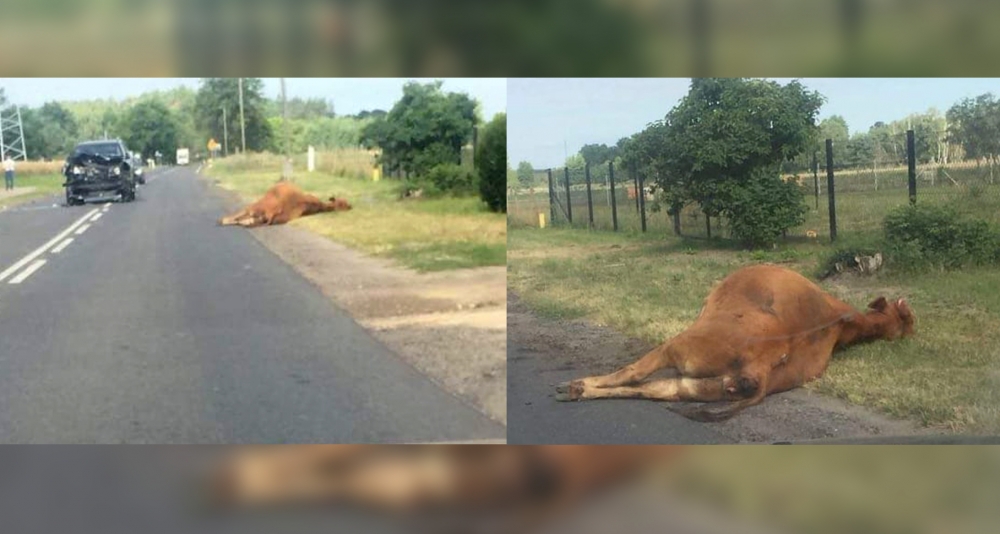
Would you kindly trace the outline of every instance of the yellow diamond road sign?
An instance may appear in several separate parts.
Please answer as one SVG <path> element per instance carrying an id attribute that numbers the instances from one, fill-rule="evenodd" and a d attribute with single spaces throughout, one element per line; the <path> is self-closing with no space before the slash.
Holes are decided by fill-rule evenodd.
<path id="1" fill-rule="evenodd" d="M 213 138 L 214 139 L 210 139 L 207 145 L 208 150 L 211 151 L 216 149 L 220 146 L 218 142 Z"/>

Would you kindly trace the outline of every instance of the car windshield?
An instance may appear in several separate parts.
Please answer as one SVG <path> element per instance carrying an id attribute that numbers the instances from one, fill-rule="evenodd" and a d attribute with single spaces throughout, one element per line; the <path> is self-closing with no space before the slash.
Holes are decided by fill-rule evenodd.
<path id="1" fill-rule="evenodd" d="M 122 157 L 122 151 L 117 143 L 92 143 L 90 144 L 86 144 L 78 145 L 74 152 L 74 156 L 85 154 L 90 155 L 98 155 L 107 158 L 118 157 Z"/>

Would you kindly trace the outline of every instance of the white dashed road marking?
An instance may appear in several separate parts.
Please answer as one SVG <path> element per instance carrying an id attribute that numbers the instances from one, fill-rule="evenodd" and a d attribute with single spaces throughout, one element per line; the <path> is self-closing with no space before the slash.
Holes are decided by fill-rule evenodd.
<path id="1" fill-rule="evenodd" d="M 0 282 L 6 279 L 27 264 L 42 254 L 65 238 L 82 224 L 96 213 L 96 208 L 88 212 L 83 216 L 43 245 L 0 273 Z"/>
<path id="2" fill-rule="evenodd" d="M 10 280 L 8 284 L 19 284 L 22 282 L 43 266 L 47 261 L 39 259 L 40 260 L 36 260 L 32 263 L 18 275 Z"/>
<path id="3" fill-rule="evenodd" d="M 102 217 L 103 213 L 101 212 L 99 212 L 92 217 L 91 222 L 96 221 Z"/>
<path id="4" fill-rule="evenodd" d="M 75 240 L 73 238 L 68 238 L 51 250 L 52 253 L 59 253 Z"/>
<path id="5" fill-rule="evenodd" d="M 90 226 L 90 224 L 84 224 L 84 225 L 78 228 L 75 233 L 76 235 L 80 235 L 86 231 Z"/>

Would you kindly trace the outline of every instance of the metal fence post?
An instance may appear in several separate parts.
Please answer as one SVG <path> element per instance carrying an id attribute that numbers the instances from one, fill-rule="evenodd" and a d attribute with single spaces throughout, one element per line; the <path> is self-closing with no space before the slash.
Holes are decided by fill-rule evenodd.
<path id="1" fill-rule="evenodd" d="M 591 178 L 589 167 L 589 163 L 585 163 L 585 174 L 587 195 L 588 211 L 588 218 L 589 226 L 592 230 L 594 228 L 593 205 L 592 199 Z"/>
<path id="2" fill-rule="evenodd" d="M 634 168 L 630 166 L 629 171 L 632 176 L 633 180 L 633 186 L 635 187 L 636 195 L 635 202 L 636 206 L 636 210 L 637 214 L 640 210 L 639 189 L 639 180 Z"/>
<path id="3" fill-rule="evenodd" d="M 570 224 L 572 226 L 573 219 L 572 216 L 572 203 L 570 189 L 570 178 L 568 166 L 564 168 L 565 185 L 567 208 L 567 217 Z"/>
<path id="4" fill-rule="evenodd" d="M 613 231 L 618 231 L 618 225 L 617 212 L 616 199 L 614 175 L 614 169 L 613 162 L 609 161 L 608 163 L 609 167 L 609 176 L 611 200 L 613 227 Z"/>
<path id="5" fill-rule="evenodd" d="M 549 197 L 550 207 L 550 224 L 555 224 L 555 219 L 556 207 L 554 187 L 553 184 L 552 170 L 551 168 L 547 170 L 548 180 Z"/>
<path id="6" fill-rule="evenodd" d="M 826 139 L 826 150 L 827 172 L 828 188 L 829 210 L 830 232 L 831 242 L 836 240 L 837 235 L 836 212 L 833 161 L 833 143 L 832 139 Z"/>
<path id="7" fill-rule="evenodd" d="M 916 168 L 915 145 L 914 130 L 910 129 L 906 133 L 908 173 L 909 199 L 911 205 L 915 205 L 917 192 L 916 175 Z"/>
<path id="8" fill-rule="evenodd" d="M 641 232 L 645 233 L 647 229 L 645 205 L 645 197 L 644 178 L 642 174 L 635 171 L 633 165 L 633 170 L 636 174 L 639 186 L 637 193 L 640 199 Z"/>
<path id="9" fill-rule="evenodd" d="M 819 197 L 820 191 L 818 179 L 818 159 L 817 154 L 814 150 L 812 162 L 812 169 L 814 177 L 814 185 L 815 203 L 816 209 L 818 212 L 819 201 Z"/>

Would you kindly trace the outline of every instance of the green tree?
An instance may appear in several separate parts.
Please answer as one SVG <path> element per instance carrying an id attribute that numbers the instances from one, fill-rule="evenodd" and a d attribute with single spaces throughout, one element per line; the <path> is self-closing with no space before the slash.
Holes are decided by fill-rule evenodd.
<path id="1" fill-rule="evenodd" d="M 104 110 L 100 120 L 100 137 L 109 139 L 122 137 L 120 129 L 122 116 L 120 110 L 113 107 L 109 107 Z"/>
<path id="2" fill-rule="evenodd" d="M 534 184 L 535 180 L 533 167 L 528 161 L 522 161 L 518 164 L 517 171 L 517 179 L 522 188 L 529 188 Z"/>
<path id="3" fill-rule="evenodd" d="M 667 115 L 664 128 L 648 140 L 653 143 L 642 151 L 652 155 L 657 166 L 656 180 L 663 189 L 677 191 L 684 196 L 673 200 L 674 204 L 687 200 L 697 202 L 707 215 L 726 217 L 730 222 L 734 237 L 749 246 L 766 246 L 774 242 L 782 232 L 802 222 L 806 210 L 800 189 L 784 186 L 779 173 L 781 163 L 796 157 L 814 146 L 817 133 L 816 117 L 824 99 L 819 93 L 807 91 L 797 80 L 784 86 L 769 80 L 735 79 L 694 79 L 689 92 Z"/>
<path id="4" fill-rule="evenodd" d="M 114 137 L 118 135 L 116 128 L 117 110 L 124 109 L 124 103 L 108 99 L 97 99 L 85 101 L 67 102 L 61 104 L 73 114 L 78 126 L 79 141 L 103 139 L 106 133 L 108 137 Z"/>
<path id="5" fill-rule="evenodd" d="M 365 126 L 361 133 L 362 141 L 369 146 L 376 146 L 382 149 L 382 161 L 394 168 L 399 167 L 409 173 L 423 175 L 436 165 L 448 163 L 460 164 L 461 147 L 471 139 L 472 131 L 476 124 L 476 102 L 464 93 L 446 93 L 441 90 L 442 81 L 428 83 L 408 82 L 403 89 L 403 96 L 383 118 L 379 118 Z"/>
<path id="6" fill-rule="evenodd" d="M 386 110 L 376 109 L 374 110 L 364 110 L 354 115 L 353 118 L 360 119 L 358 120 L 384 118 L 387 114 Z"/>
<path id="7" fill-rule="evenodd" d="M 25 108 L 21 110 L 25 147 L 28 157 L 32 159 L 59 159 L 65 157 L 71 150 L 78 140 L 78 126 L 72 113 L 59 103 L 55 102 L 49 102 L 37 109 Z"/>
<path id="8" fill-rule="evenodd" d="M 853 168 L 872 168 L 876 161 L 876 140 L 869 132 L 857 132 L 848 140 L 841 155 L 845 166 Z"/>
<path id="9" fill-rule="evenodd" d="M 177 154 L 179 131 L 177 120 L 171 111 L 162 103 L 155 100 L 148 100 L 139 103 L 130 108 L 126 113 L 122 122 L 124 132 L 123 139 L 131 150 L 147 156 L 151 155 L 158 151 L 166 155 Z"/>
<path id="10" fill-rule="evenodd" d="M 234 148 L 239 147 L 240 139 L 239 92 L 239 81 L 235 78 L 208 78 L 203 80 L 195 98 L 195 123 L 205 143 L 211 137 L 222 143 L 226 129 L 228 128 L 230 153 L 234 152 Z M 243 99 L 246 145 L 247 151 L 263 151 L 272 147 L 272 131 L 270 123 L 266 119 L 266 100 L 263 94 L 263 81 L 258 78 L 243 78 Z M 223 108 L 226 116 L 226 128 L 223 127 Z"/>
<path id="11" fill-rule="evenodd" d="M 825 139 L 832 139 L 835 147 L 844 147 L 849 138 L 849 129 L 846 121 L 841 115 L 833 115 L 822 120 L 819 124 L 819 136 L 817 139 L 821 144 L 825 144 Z"/>
<path id="12" fill-rule="evenodd" d="M 684 175 L 676 172 L 670 166 L 670 161 L 662 157 L 664 148 L 670 145 L 670 127 L 664 119 L 650 124 L 642 131 L 634 135 L 625 142 L 619 142 L 622 163 L 624 167 L 633 169 L 645 177 L 646 183 L 656 185 L 659 192 L 655 201 L 650 207 L 653 212 L 664 208 L 670 216 L 679 213 L 684 206 L 692 201 Z"/>
<path id="13" fill-rule="evenodd" d="M 292 97 L 287 100 L 288 119 L 292 120 L 322 118 L 331 118 L 335 117 L 333 101 L 321 98 L 310 98 Z M 284 111 L 280 99 L 269 99 L 267 103 L 265 112 L 266 116 L 273 117 L 282 117 Z"/>
<path id="14" fill-rule="evenodd" d="M 605 163 L 611 159 L 616 155 L 614 147 L 609 147 L 604 144 L 589 144 L 583 146 L 579 152 L 585 162 L 592 167 Z"/>
<path id="15" fill-rule="evenodd" d="M 506 130 L 506 114 L 500 112 L 484 127 L 475 156 L 475 164 L 479 176 L 480 196 L 491 210 L 499 212 L 506 212 L 506 171 L 508 167 L 506 145 L 507 147 Z"/>
<path id="16" fill-rule="evenodd" d="M 992 93 L 987 93 L 974 98 L 965 98 L 951 107 L 946 114 L 948 125 L 948 140 L 962 146 L 967 157 L 979 161 L 985 158 L 989 164 L 991 182 L 993 178 L 993 169 L 1000 152 L 1000 104 Z"/>
<path id="17" fill-rule="evenodd" d="M 360 120 L 350 117 L 316 117 L 308 119 L 289 119 L 289 132 L 291 152 L 296 153 L 305 152 L 310 145 L 318 149 L 327 149 L 360 146 L 362 130 L 371 120 Z M 268 117 L 273 132 L 284 132 L 283 121 L 282 117 Z M 273 145 L 273 151 L 283 151 L 282 134 L 277 136 Z"/>

